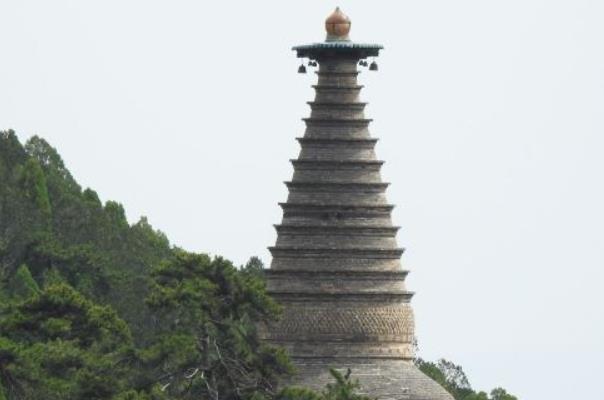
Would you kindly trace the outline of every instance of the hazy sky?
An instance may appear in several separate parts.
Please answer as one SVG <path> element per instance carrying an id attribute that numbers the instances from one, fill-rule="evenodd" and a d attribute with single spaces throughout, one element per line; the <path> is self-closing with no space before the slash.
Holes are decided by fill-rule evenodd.
<path id="1" fill-rule="evenodd" d="M 413 1 L 224 1 L 1 1 L 0 6 L 0 129 L 14 128 L 22 141 L 37 133 L 57 148 L 78 181 L 97 190 L 101 198 L 122 201 L 132 222 L 144 214 L 176 244 L 187 249 L 224 255 L 240 264 L 253 254 L 270 261 L 266 247 L 275 244 L 273 225 L 282 219 L 277 202 L 286 200 L 284 181 L 292 176 L 288 159 L 297 157 L 296 136 L 302 135 L 315 74 L 300 76 L 291 46 L 324 39 L 323 20 L 337 4 L 352 18 L 352 39 L 385 44 L 378 73 L 361 73 L 373 135 L 380 137 L 378 156 L 386 161 L 382 174 L 389 183 L 388 200 L 396 205 L 394 223 L 403 227 L 398 242 L 407 249 L 403 264 L 412 270 L 408 287 L 418 293 L 414 299 L 421 356 L 431 359 L 445 357 L 463 365 L 475 388 L 488 389 L 499 384 L 524 399 L 603 399 L 602 381 L 604 360 L 604 233 L 604 4 L 601 0 Z"/>

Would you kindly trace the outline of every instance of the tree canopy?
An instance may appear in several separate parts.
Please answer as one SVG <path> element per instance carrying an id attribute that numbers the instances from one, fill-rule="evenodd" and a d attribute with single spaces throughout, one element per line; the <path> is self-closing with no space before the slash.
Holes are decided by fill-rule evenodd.
<path id="1" fill-rule="evenodd" d="M 69 285 L 62 283 L 52 284 L 36 292 L 27 299 L 11 303 L 3 309 L 0 319 L 0 386 L 6 399 L 50 400 L 75 399 L 106 399 L 116 395 L 125 384 L 128 371 L 124 362 L 132 348 L 132 340 L 129 328 L 111 307 L 98 305 L 86 299 Z"/>

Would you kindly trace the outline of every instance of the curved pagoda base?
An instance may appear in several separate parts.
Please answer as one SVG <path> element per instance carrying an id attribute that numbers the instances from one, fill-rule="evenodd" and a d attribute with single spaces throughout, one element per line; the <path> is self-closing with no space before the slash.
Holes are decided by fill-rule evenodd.
<path id="1" fill-rule="evenodd" d="M 316 359 L 294 358 L 297 373 L 290 382 L 296 386 L 307 387 L 317 390 L 322 390 L 327 383 L 334 383 L 328 369 L 334 368 L 345 374 L 349 367 L 352 372 L 351 376 L 353 380 L 358 379 L 361 385 L 359 393 L 381 400 L 452 400 L 451 395 L 439 385 L 416 368 L 412 361 L 379 358 L 371 359 Z"/>

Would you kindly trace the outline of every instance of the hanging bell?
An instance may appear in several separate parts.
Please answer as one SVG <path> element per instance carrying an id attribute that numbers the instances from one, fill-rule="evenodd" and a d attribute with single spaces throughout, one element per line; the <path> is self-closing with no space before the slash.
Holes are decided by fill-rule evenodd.
<path id="1" fill-rule="evenodd" d="M 374 61 L 370 64 L 369 69 L 371 71 L 377 71 L 378 69 L 378 64 Z"/>
<path id="2" fill-rule="evenodd" d="M 307 72 L 306 67 L 302 64 L 301 64 L 298 69 L 298 73 L 303 74 L 305 74 Z"/>

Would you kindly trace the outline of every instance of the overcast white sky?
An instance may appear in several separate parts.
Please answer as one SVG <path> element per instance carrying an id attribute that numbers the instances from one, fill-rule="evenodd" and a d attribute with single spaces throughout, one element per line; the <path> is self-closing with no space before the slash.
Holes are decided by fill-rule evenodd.
<path id="1" fill-rule="evenodd" d="M 341 1 L 337 4 L 323 1 L 51 1 L 0 1 L 0 129 L 14 128 L 22 140 L 38 133 L 58 149 L 79 183 L 97 190 L 101 198 L 122 201 L 132 222 L 144 214 L 176 244 L 187 249 L 221 254 L 240 264 L 253 254 L 270 261 L 266 248 L 276 240 L 272 225 L 282 218 L 277 202 L 286 200 L 285 182 L 293 173 L 287 159 L 297 157 L 296 136 L 302 135 L 314 75 L 299 76 L 291 45 L 323 40 L 323 20 L 338 4 L 352 18 L 352 39 L 385 44 L 379 72 L 361 74 L 373 135 L 380 137 L 378 156 L 386 161 L 382 175 L 391 183 L 388 200 L 397 205 L 393 220 L 403 227 L 398 242 L 408 249 L 403 261 L 410 270 L 409 287 L 418 293 L 414 299 L 421 356 L 431 359 L 445 357 L 463 365 L 475 388 L 488 389 L 499 384 L 524 399 L 603 399 L 604 275 L 604 45 L 604 1 L 509 0 Z"/>

